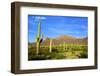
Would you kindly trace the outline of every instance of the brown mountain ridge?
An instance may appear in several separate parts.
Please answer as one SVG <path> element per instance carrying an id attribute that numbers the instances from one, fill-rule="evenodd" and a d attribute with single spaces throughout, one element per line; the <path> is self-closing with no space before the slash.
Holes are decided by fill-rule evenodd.
<path id="1" fill-rule="evenodd" d="M 59 45 L 64 43 L 69 44 L 76 44 L 83 45 L 87 45 L 88 43 L 87 44 L 88 37 L 82 38 L 77 38 L 70 36 L 62 35 L 64 36 L 60 36 L 54 39 L 52 39 L 52 45 Z M 50 39 L 48 38 L 44 40 L 43 41 L 41 44 L 42 45 L 49 45 L 50 41 Z"/>

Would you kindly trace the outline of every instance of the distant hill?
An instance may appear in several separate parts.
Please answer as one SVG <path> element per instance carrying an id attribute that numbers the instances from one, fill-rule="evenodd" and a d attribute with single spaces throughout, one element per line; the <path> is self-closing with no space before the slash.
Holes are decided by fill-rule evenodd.
<path id="1" fill-rule="evenodd" d="M 86 37 L 82 39 L 87 40 L 88 40 L 88 37 Z"/>
<path id="2" fill-rule="evenodd" d="M 69 44 L 74 44 L 85 45 L 89 44 L 88 43 L 87 39 L 88 41 L 88 37 L 82 38 L 77 38 L 70 36 L 69 36 L 64 35 L 60 36 L 54 39 L 52 39 L 52 45 L 59 45 L 64 43 Z M 45 45 L 48 46 L 50 42 L 50 38 L 48 38 L 44 40 L 41 44 L 41 45 Z M 32 43 L 35 45 L 37 43 Z"/>
<path id="3" fill-rule="evenodd" d="M 69 36 L 63 35 L 64 36 L 60 36 L 54 39 L 52 39 L 52 45 L 57 45 L 65 43 L 68 44 L 81 44 L 79 45 L 83 44 L 81 45 L 87 45 L 87 39 L 89 38 L 85 37 L 87 38 L 82 38 L 82 39 Z M 40 44 L 43 45 L 49 45 L 50 41 L 51 40 L 47 39 L 45 40 Z"/>

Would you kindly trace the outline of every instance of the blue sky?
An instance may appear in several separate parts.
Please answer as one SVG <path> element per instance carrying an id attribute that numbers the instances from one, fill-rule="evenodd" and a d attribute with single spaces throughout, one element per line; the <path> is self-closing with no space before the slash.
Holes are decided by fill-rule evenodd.
<path id="1" fill-rule="evenodd" d="M 36 41 L 36 37 L 38 28 L 38 23 L 40 18 L 41 20 L 41 32 L 44 33 L 44 37 L 54 38 L 58 37 L 62 35 L 72 36 L 78 38 L 83 38 L 88 36 L 88 17 L 79 17 L 71 16 L 73 17 L 69 16 L 56 16 L 40 15 L 28 15 L 28 42 L 34 42 Z"/>

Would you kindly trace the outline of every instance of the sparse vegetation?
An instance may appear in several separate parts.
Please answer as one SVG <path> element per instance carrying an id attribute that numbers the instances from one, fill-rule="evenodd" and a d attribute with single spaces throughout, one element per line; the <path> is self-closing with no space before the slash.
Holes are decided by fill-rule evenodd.
<path id="1" fill-rule="evenodd" d="M 38 55 L 36 55 L 36 47 L 34 46 L 30 46 L 28 49 L 28 57 L 29 55 L 28 59 L 31 60 L 40 60 L 55 59 L 74 59 L 83 58 L 87 58 L 88 57 L 87 53 L 88 55 L 88 50 L 86 45 L 67 45 L 66 47 L 64 46 L 52 46 L 52 51 L 50 54 L 49 50 L 49 46 L 42 46 L 41 45 L 40 50 Z"/>

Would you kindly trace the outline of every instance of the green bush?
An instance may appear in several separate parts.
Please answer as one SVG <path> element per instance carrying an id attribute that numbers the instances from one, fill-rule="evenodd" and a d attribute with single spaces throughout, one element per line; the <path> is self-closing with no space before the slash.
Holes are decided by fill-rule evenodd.
<path id="1" fill-rule="evenodd" d="M 50 59 L 63 59 L 67 57 L 63 54 L 65 53 L 54 53 L 54 52 L 50 54 Z"/>
<path id="2" fill-rule="evenodd" d="M 82 51 L 81 55 L 80 53 L 80 58 L 88 58 L 88 54 L 86 50 L 85 50 L 83 51 Z"/>

